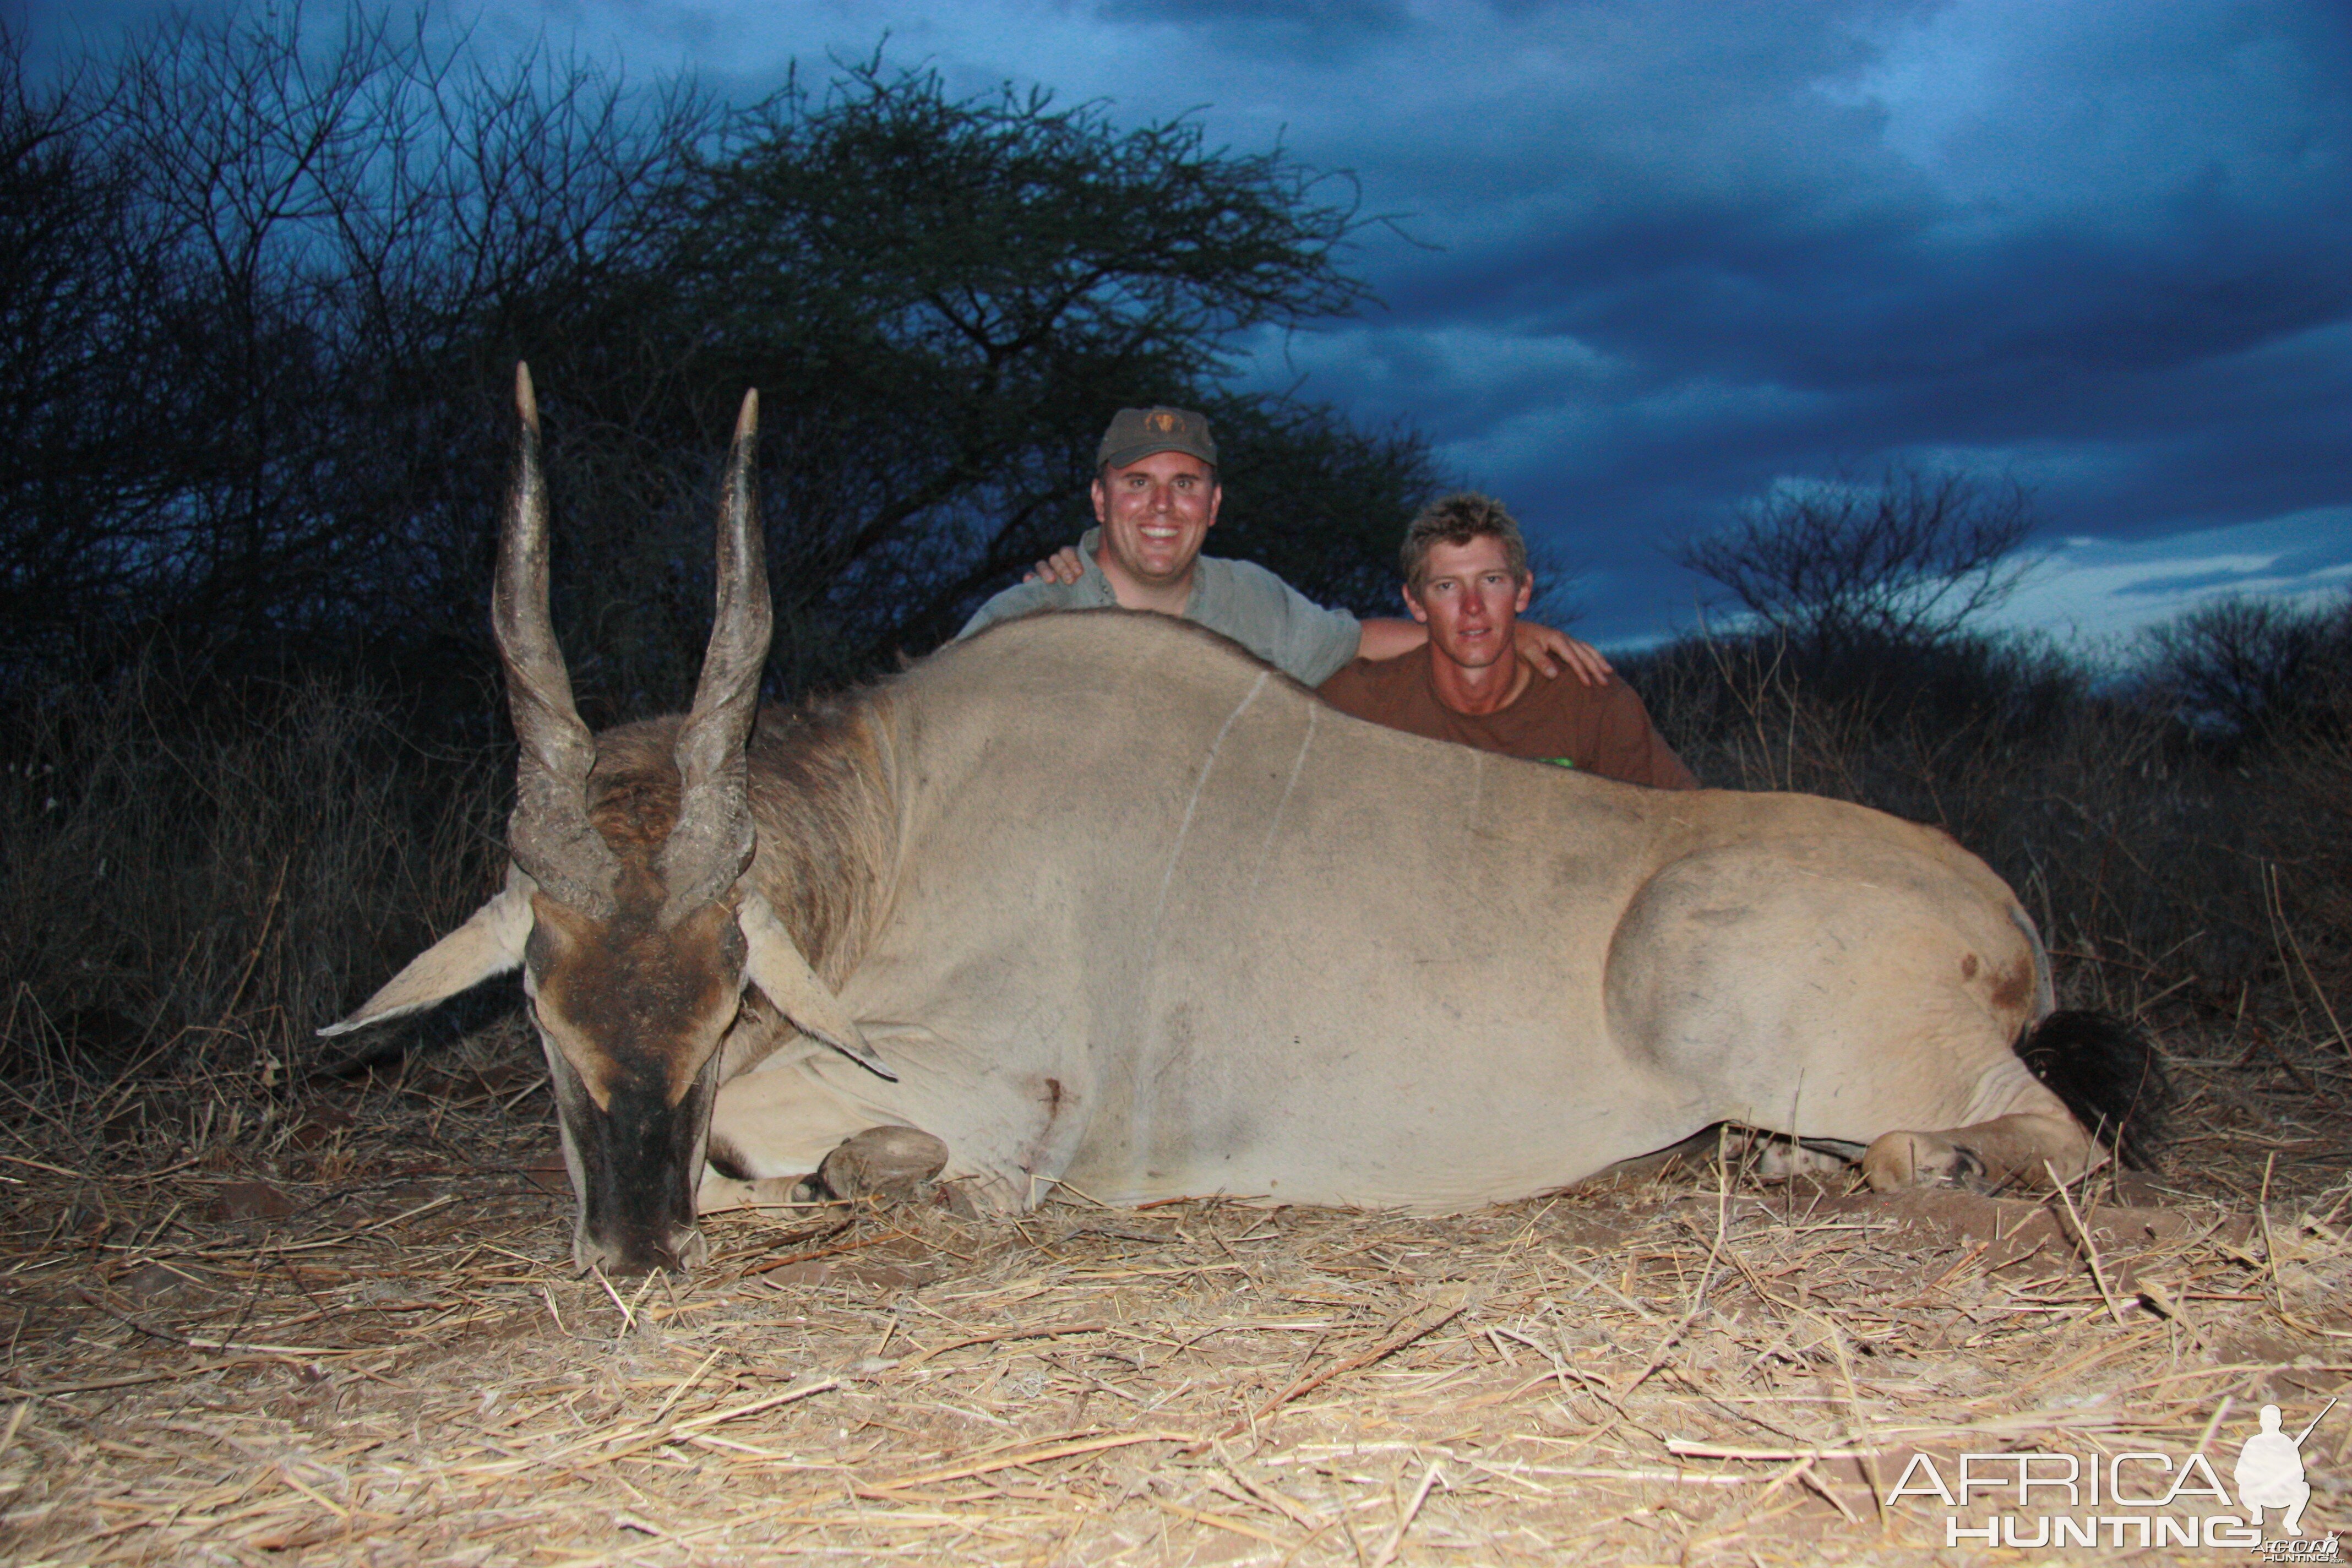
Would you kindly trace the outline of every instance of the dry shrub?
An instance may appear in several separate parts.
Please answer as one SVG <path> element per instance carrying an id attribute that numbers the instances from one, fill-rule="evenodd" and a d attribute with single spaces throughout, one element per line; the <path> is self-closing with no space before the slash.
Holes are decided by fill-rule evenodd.
<path id="1" fill-rule="evenodd" d="M 2294 992 L 2296 1011 L 2303 1013 L 2307 994 L 2339 1045 L 2348 1046 L 2346 998 L 2352 997 L 2352 693 L 2337 686 L 2319 711 L 2296 726 L 2253 776 L 2254 788 L 2263 806 L 2263 845 L 2273 862 L 2273 914 Z"/>
<path id="2" fill-rule="evenodd" d="M 486 896 L 500 870 L 499 801 L 510 757 L 502 745 L 433 752 L 405 740 L 402 717 L 385 701 L 317 679 L 199 702 L 147 668 L 111 681 L 68 686 L 0 715 L 0 829 L 11 849 L 0 885 L 0 1081 L 127 1157 L 121 1117 L 169 1145 L 203 1148 L 279 1116 L 298 1080 L 323 1062 L 311 1036 Z M 2069 1001 L 2131 1010 L 2188 1006 L 2216 1021 L 2294 1017 L 2300 1040 L 2337 1039 L 2352 964 L 2352 731 L 2345 700 L 2258 749 L 2213 746 L 2161 705 L 2097 689 L 2063 657 L 2013 643 L 1960 640 L 1878 649 L 1832 668 L 1749 641 L 1687 641 L 1638 662 L 1628 673 L 1680 752 L 1710 784 L 1845 797 L 1946 828 L 2016 886 L 2058 954 Z M 479 1007 L 436 1013 L 440 1032 L 481 1021 Z"/>
<path id="3" fill-rule="evenodd" d="M 2317 930 L 2328 922 L 2320 848 L 2278 873 L 2275 844 L 2305 807 L 2289 804 L 2290 790 L 2331 788 L 2324 747 L 2297 753 L 2294 785 L 2264 783 L 2185 729 L 2173 714 L 2101 689 L 2063 656 L 2027 643 L 1954 638 L 1938 646 L 1885 647 L 1840 668 L 1822 668 L 1762 641 L 1689 640 L 1646 658 L 1628 672 L 1667 736 L 1706 783 L 1727 787 L 1801 791 L 1851 800 L 1943 828 L 1989 861 L 2019 892 L 2056 952 L 2074 1000 L 2131 1010 L 2161 998 L 2235 1013 L 2249 987 L 2286 980 L 2284 930 Z"/>
<path id="4" fill-rule="evenodd" d="M 274 1089 L 310 1056 L 310 1033 L 477 902 L 496 874 L 499 755 L 430 755 L 405 743 L 384 703 L 318 679 L 247 691 L 200 712 L 148 665 L 107 684 L 58 689 L 5 715 L 0 831 L 11 847 L 0 882 L 0 971 L 5 981 L 5 1075 L 22 1092 L 79 1103 L 91 1086 L 137 1073 L 151 1079 L 248 1070 Z"/>

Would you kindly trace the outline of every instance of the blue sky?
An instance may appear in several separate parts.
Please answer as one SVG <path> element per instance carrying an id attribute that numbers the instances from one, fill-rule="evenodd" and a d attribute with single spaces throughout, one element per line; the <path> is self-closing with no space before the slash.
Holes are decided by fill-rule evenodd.
<path id="1" fill-rule="evenodd" d="M 1353 260 L 1384 302 L 1353 320 L 1255 345 L 1253 379 L 1428 432 L 1448 477 L 1495 491 L 1584 575 L 1571 597 L 1596 641 L 1635 641 L 1692 622 L 1706 586 L 1669 563 L 1663 548 L 1770 487 L 1921 463 L 2021 478 L 2037 495 L 2047 561 L 2001 618 L 2108 641 L 2219 590 L 2311 594 L 2352 584 L 2352 7 L 2214 0 L 1559 4 L 1535 0 L 481 0 L 474 38 L 495 53 L 545 37 L 621 62 L 640 81 L 686 68 L 733 97 L 876 48 L 974 92 L 1008 81 L 1102 102 L 1124 124 L 1196 111 L 1214 142 L 1353 172 L 1368 212 L 1398 215 L 1401 233 L 1370 229 Z M 13 0 L 8 10 L 49 36 L 152 11 L 146 0 Z"/>

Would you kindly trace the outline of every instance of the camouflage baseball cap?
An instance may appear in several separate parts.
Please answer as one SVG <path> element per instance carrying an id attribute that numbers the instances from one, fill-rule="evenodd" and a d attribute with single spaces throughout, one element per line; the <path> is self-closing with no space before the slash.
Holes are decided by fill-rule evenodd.
<path id="1" fill-rule="evenodd" d="M 1207 419 L 1198 412 L 1157 405 L 1150 409 L 1124 408 L 1118 412 L 1098 446 L 1097 467 L 1123 468 L 1160 451 L 1178 451 L 1196 458 L 1213 468 L 1219 461 Z"/>

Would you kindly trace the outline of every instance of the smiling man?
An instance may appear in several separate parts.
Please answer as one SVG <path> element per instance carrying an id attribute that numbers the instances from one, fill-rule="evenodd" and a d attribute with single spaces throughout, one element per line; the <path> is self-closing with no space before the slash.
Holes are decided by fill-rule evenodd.
<path id="1" fill-rule="evenodd" d="M 1384 662 L 1360 658 L 1322 683 L 1320 694 L 1340 710 L 1400 730 L 1528 759 L 1555 763 L 1629 783 L 1661 788 L 1696 788 L 1698 783 L 1654 730 L 1638 696 L 1621 681 L 1600 687 L 1536 680 L 1514 650 L 1518 616 L 1531 601 L 1533 583 L 1522 534 L 1508 512 L 1492 498 L 1467 493 L 1451 496 L 1425 510 L 1410 526 L 1402 552 L 1406 605 L 1429 635 L 1424 647 Z"/>
<path id="2" fill-rule="evenodd" d="M 1195 412 L 1162 406 L 1118 411 L 1099 446 L 1091 500 L 1098 527 L 1040 568 L 1037 578 L 1005 590 L 985 603 L 958 635 L 964 637 L 999 621 L 1040 610 L 1119 606 L 1177 616 L 1227 637 L 1307 685 L 1318 685 L 1352 659 L 1391 660 L 1423 646 L 1429 633 L 1413 621 L 1365 619 L 1314 605 L 1271 572 L 1249 563 L 1201 555 L 1222 501 L 1216 449 L 1206 418 Z M 1608 662 L 1588 645 L 1531 622 L 1506 629 L 1506 640 L 1550 676 L 1565 666 L 1584 684 L 1601 686 L 1609 680 Z"/>

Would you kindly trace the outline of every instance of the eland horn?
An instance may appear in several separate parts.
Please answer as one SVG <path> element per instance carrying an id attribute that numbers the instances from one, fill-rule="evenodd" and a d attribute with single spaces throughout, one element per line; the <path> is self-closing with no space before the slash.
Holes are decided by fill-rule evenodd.
<path id="1" fill-rule="evenodd" d="M 555 900 L 594 919 L 610 919 L 613 913 L 619 862 L 588 818 L 585 784 L 596 753 L 593 737 L 577 714 L 566 666 L 549 616 L 549 509 L 541 462 L 541 433 L 535 397 L 527 364 L 518 363 L 515 393 L 520 428 L 511 485 L 503 522 L 494 586 L 492 618 L 520 748 L 517 800 L 509 825 L 509 850 L 516 864 Z"/>
<path id="2" fill-rule="evenodd" d="M 747 797 L 745 746 L 757 705 L 773 623 L 764 561 L 763 533 L 756 505 L 754 453 L 758 416 L 757 390 L 746 393 L 735 429 L 724 479 L 716 547 L 716 615 L 691 711 L 682 724 L 674 752 L 682 784 L 678 817 L 656 861 L 667 893 L 660 920 L 666 928 L 719 897 L 737 879 L 754 854 L 754 832 Z"/>

